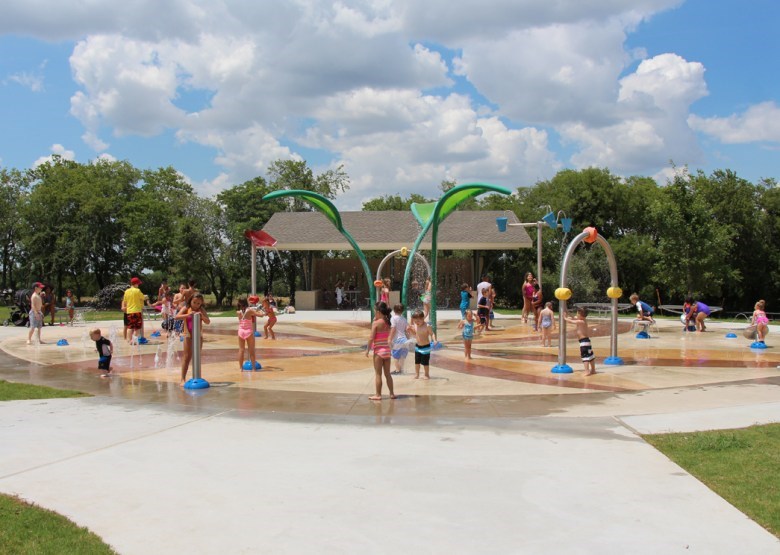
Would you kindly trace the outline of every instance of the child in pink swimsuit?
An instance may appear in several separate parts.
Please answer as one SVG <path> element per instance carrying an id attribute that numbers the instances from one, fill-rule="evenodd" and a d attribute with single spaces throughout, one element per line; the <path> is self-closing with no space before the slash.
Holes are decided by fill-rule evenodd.
<path id="1" fill-rule="evenodd" d="M 254 309 L 249 307 L 247 299 L 241 298 L 237 302 L 238 308 L 237 315 L 239 320 L 238 335 L 238 340 L 239 350 L 238 354 L 239 368 L 243 371 L 245 349 L 248 349 L 251 366 L 249 369 L 252 370 L 256 367 L 256 357 L 254 329 L 255 318 L 259 315 Z"/>
<path id="2" fill-rule="evenodd" d="M 751 324 L 756 326 L 757 337 L 757 341 L 764 344 L 765 338 L 769 331 L 768 327 L 769 321 L 765 311 L 765 300 L 760 300 L 755 304 Z"/>
<path id="3" fill-rule="evenodd" d="M 382 377 L 384 373 L 391 399 L 395 399 L 393 380 L 390 371 L 391 352 L 388 341 L 391 328 L 390 319 L 391 310 L 385 302 L 378 302 L 376 305 L 376 314 L 371 329 L 371 335 L 366 347 L 366 356 L 367 358 L 373 345 L 373 364 L 375 372 L 375 395 L 370 397 L 369 400 L 381 401 L 382 397 Z"/>

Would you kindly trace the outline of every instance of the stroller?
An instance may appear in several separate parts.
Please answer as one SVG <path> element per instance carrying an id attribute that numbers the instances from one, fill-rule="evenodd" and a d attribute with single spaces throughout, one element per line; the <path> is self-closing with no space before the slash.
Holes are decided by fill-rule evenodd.
<path id="1" fill-rule="evenodd" d="M 14 302 L 15 306 L 11 309 L 9 319 L 12 324 L 19 327 L 28 325 L 29 313 L 31 308 L 30 301 L 30 297 L 33 291 L 30 289 L 25 289 L 21 290 L 17 290 L 14 296 Z"/>

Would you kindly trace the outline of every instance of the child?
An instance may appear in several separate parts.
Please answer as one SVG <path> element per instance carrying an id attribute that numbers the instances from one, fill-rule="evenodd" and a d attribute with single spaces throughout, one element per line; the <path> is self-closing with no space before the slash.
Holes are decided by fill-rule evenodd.
<path id="1" fill-rule="evenodd" d="M 595 363 L 595 355 L 592 349 L 592 345 L 588 336 L 587 311 L 584 307 L 577 308 L 577 318 L 565 318 L 566 322 L 571 323 L 575 325 L 580 347 L 581 358 L 584 364 L 585 376 L 590 376 L 596 374 Z M 560 339 L 565 341 L 565 338 Z"/>
<path id="2" fill-rule="evenodd" d="M 423 305 L 424 320 L 428 320 L 430 312 L 431 306 L 432 284 L 430 276 L 425 279 L 424 285 L 424 289 L 423 293 L 420 298 Z"/>
<path id="3" fill-rule="evenodd" d="M 424 312 L 418 310 L 412 316 L 412 320 L 415 327 L 415 336 L 416 340 L 415 355 L 415 379 L 419 379 L 420 365 L 422 365 L 424 370 L 424 380 L 430 379 L 429 373 L 430 355 L 432 348 L 432 343 L 436 343 L 436 337 L 432 327 L 426 323 Z"/>
<path id="4" fill-rule="evenodd" d="M 159 304 L 160 306 L 160 312 L 162 321 L 161 328 L 167 331 L 167 335 L 169 338 L 174 328 L 174 322 L 173 293 L 168 292 L 163 295 Z"/>
<path id="5" fill-rule="evenodd" d="M 239 370 L 243 370 L 245 348 L 247 348 L 249 353 L 249 359 L 251 364 L 250 371 L 256 369 L 256 358 L 254 328 L 254 324 L 258 315 L 254 309 L 249 307 L 247 299 L 240 298 L 237 303 L 238 310 L 237 315 L 239 320 L 238 335 L 238 339 L 239 351 L 238 355 L 239 365 Z"/>
<path id="6" fill-rule="evenodd" d="M 553 309 L 553 302 L 547 302 L 544 309 L 540 311 L 539 316 L 540 321 L 541 339 L 543 347 L 551 347 L 551 336 L 555 326 L 554 325 L 555 317 Z"/>
<path id="7" fill-rule="evenodd" d="M 336 282 L 335 288 L 336 306 L 339 310 L 343 308 L 344 296 L 344 287 L 343 282 L 340 280 Z"/>
<path id="8" fill-rule="evenodd" d="M 465 360 L 472 360 L 471 351 L 472 342 L 474 335 L 474 327 L 476 319 L 472 310 L 468 310 L 459 324 L 458 328 L 463 330 L 462 335 L 464 343 L 464 352 Z"/>
<path id="9" fill-rule="evenodd" d="M 265 336 L 266 339 L 270 338 L 274 340 L 276 339 L 273 327 L 277 321 L 277 319 L 274 308 L 271 302 L 273 298 L 269 295 L 263 299 L 262 308 L 263 313 L 267 316 L 267 320 L 264 326 Z"/>
<path id="10" fill-rule="evenodd" d="M 636 306 L 638 314 L 637 319 L 640 320 L 645 320 L 649 321 L 654 324 L 655 322 L 652 316 L 655 310 L 648 304 L 640 300 L 638 294 L 635 293 L 630 296 L 630 300 L 631 304 Z"/>
<path id="11" fill-rule="evenodd" d="M 66 292 L 65 303 L 65 307 L 68 313 L 68 325 L 73 325 L 74 316 L 75 312 L 75 306 L 72 292 L 69 288 Z"/>
<path id="12" fill-rule="evenodd" d="M 382 286 L 380 290 L 379 301 L 385 303 L 389 305 L 391 281 L 390 278 L 384 278 L 383 281 Z"/>
<path id="13" fill-rule="evenodd" d="M 395 399 L 393 380 L 390 371 L 390 360 L 391 354 L 388 341 L 390 333 L 390 310 L 386 303 L 379 301 L 376 305 L 375 318 L 372 324 L 371 331 L 371 335 L 367 344 L 365 356 L 368 357 L 372 346 L 374 351 L 373 358 L 373 364 L 375 372 L 375 395 L 368 398 L 374 401 L 382 401 L 382 375 L 384 374 L 390 395 L 390 399 Z"/>
<path id="14" fill-rule="evenodd" d="M 192 339 L 193 325 L 193 315 L 197 313 L 201 315 L 201 329 L 203 324 L 209 324 L 210 320 L 204 308 L 204 298 L 201 292 L 195 292 L 188 303 L 183 306 L 175 317 L 176 320 L 183 322 L 183 327 L 184 341 L 180 385 L 184 386 L 194 348 Z M 197 348 L 202 349 L 203 338 L 201 334 L 201 341 Z"/>
<path id="15" fill-rule="evenodd" d="M 471 293 L 471 288 L 469 284 L 463 282 L 461 289 L 460 296 L 461 296 L 459 308 L 460 308 L 462 318 L 465 318 L 466 313 L 469 309 L 472 296 Z"/>
<path id="16" fill-rule="evenodd" d="M 540 317 L 544 304 L 542 292 L 538 281 L 534 278 L 533 285 L 534 291 L 532 297 L 532 308 L 534 315 L 534 322 L 533 327 L 534 331 L 538 331 L 541 332 L 540 323 Z"/>
<path id="17" fill-rule="evenodd" d="M 765 300 L 759 300 L 754 306 L 754 312 L 751 319 L 751 325 L 756 325 L 757 341 L 761 343 L 765 343 L 765 338 L 768 333 L 768 326 L 769 320 L 765 311 Z"/>
<path id="18" fill-rule="evenodd" d="M 399 374 L 403 373 L 403 369 L 408 352 L 406 345 L 408 338 L 408 323 L 404 315 L 404 305 L 399 303 L 393 307 L 393 314 L 391 318 L 391 331 L 389 340 L 394 369 L 390 374 Z"/>
<path id="19" fill-rule="evenodd" d="M 488 331 L 489 329 L 489 315 L 490 313 L 489 300 L 488 296 L 481 296 L 479 299 L 477 309 L 477 313 L 479 321 L 479 331 L 483 330 Z M 487 293 L 489 296 L 489 291 Z"/>
<path id="20" fill-rule="evenodd" d="M 91 330 L 89 335 L 92 340 L 96 342 L 96 349 L 99 355 L 98 369 L 103 371 L 100 377 L 108 377 L 111 370 L 110 366 L 113 352 L 113 346 L 110 340 L 102 336 L 100 328 L 96 328 Z"/>

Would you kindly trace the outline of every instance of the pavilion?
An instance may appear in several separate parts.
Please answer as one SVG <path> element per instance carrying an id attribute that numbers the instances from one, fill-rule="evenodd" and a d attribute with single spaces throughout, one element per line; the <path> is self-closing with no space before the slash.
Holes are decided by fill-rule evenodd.
<path id="1" fill-rule="evenodd" d="M 353 248 L 327 218 L 321 212 L 278 212 L 271 217 L 262 230 L 276 239 L 275 249 L 279 251 L 307 251 L 302 270 L 302 289 L 296 292 L 296 308 L 307 310 L 327 307 L 327 296 L 323 291 L 331 291 L 336 279 L 360 288 L 365 286 L 364 272 L 356 258 L 341 259 L 315 256 L 316 252 L 349 251 Z M 439 260 L 439 290 L 451 296 L 460 289 L 460 283 L 464 281 L 474 285 L 484 269 L 484 251 L 492 250 L 505 251 L 532 247 L 532 240 L 523 227 L 508 227 L 506 232 L 498 232 L 495 219 L 500 216 L 507 217 L 510 224 L 519 222 L 514 213 L 510 211 L 455 211 L 439 226 L 438 245 L 439 251 L 471 251 L 471 257 Z M 369 265 L 375 277 L 380 260 L 388 253 L 404 247 L 411 248 L 422 229 L 410 211 L 340 212 L 343 224 L 364 252 L 380 251 L 378 258 L 369 258 Z M 399 289 L 406 260 L 393 260 L 382 277 L 390 277 L 394 284 L 393 289 Z M 426 236 L 420 248 L 421 252 L 430 251 L 430 236 Z M 391 299 L 392 303 L 399 298 L 399 292 L 394 290 Z"/>

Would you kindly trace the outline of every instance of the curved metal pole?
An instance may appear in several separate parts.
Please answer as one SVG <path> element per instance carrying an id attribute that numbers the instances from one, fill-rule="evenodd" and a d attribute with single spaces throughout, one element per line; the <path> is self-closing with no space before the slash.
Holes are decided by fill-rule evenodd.
<path id="1" fill-rule="evenodd" d="M 382 273 L 383 268 L 387 261 L 393 257 L 401 253 L 403 249 L 398 249 L 393 251 L 384 257 L 380 263 L 377 270 L 376 277 L 377 280 L 381 279 Z M 415 252 L 414 255 L 420 258 L 424 264 L 426 268 L 429 276 L 431 273 L 431 268 L 427 260 L 419 252 Z M 408 258 L 412 258 L 407 254 L 407 265 L 413 264 L 413 258 L 411 263 Z M 401 302 L 403 303 L 403 299 Z"/>
<path id="2" fill-rule="evenodd" d="M 618 298 L 611 298 L 611 322 L 610 345 L 610 356 L 604 363 L 612 365 L 622 364 L 622 359 L 617 355 L 618 349 L 617 329 L 618 325 Z M 610 282 L 612 287 L 618 287 L 618 273 L 615 255 L 606 239 L 599 234 L 596 241 L 604 248 L 607 258 L 610 271 Z"/>
<path id="3" fill-rule="evenodd" d="M 567 300 L 560 300 L 559 313 L 559 342 L 558 367 L 566 367 L 566 326 L 565 313 L 567 309 Z M 568 270 L 569 262 L 574 251 L 579 245 L 589 234 L 588 232 L 580 232 L 572 241 L 568 246 L 564 255 L 561 267 L 560 287 L 566 287 L 566 279 Z"/>
<path id="4" fill-rule="evenodd" d="M 412 264 L 410 261 L 414 261 L 414 256 L 417 255 L 417 251 L 432 223 L 430 219 L 418 236 L 409 254 L 409 256 L 404 273 L 404 278 L 402 284 L 401 301 L 407 310 L 409 305 L 407 301 L 408 287 L 408 283 L 411 272 Z"/>

